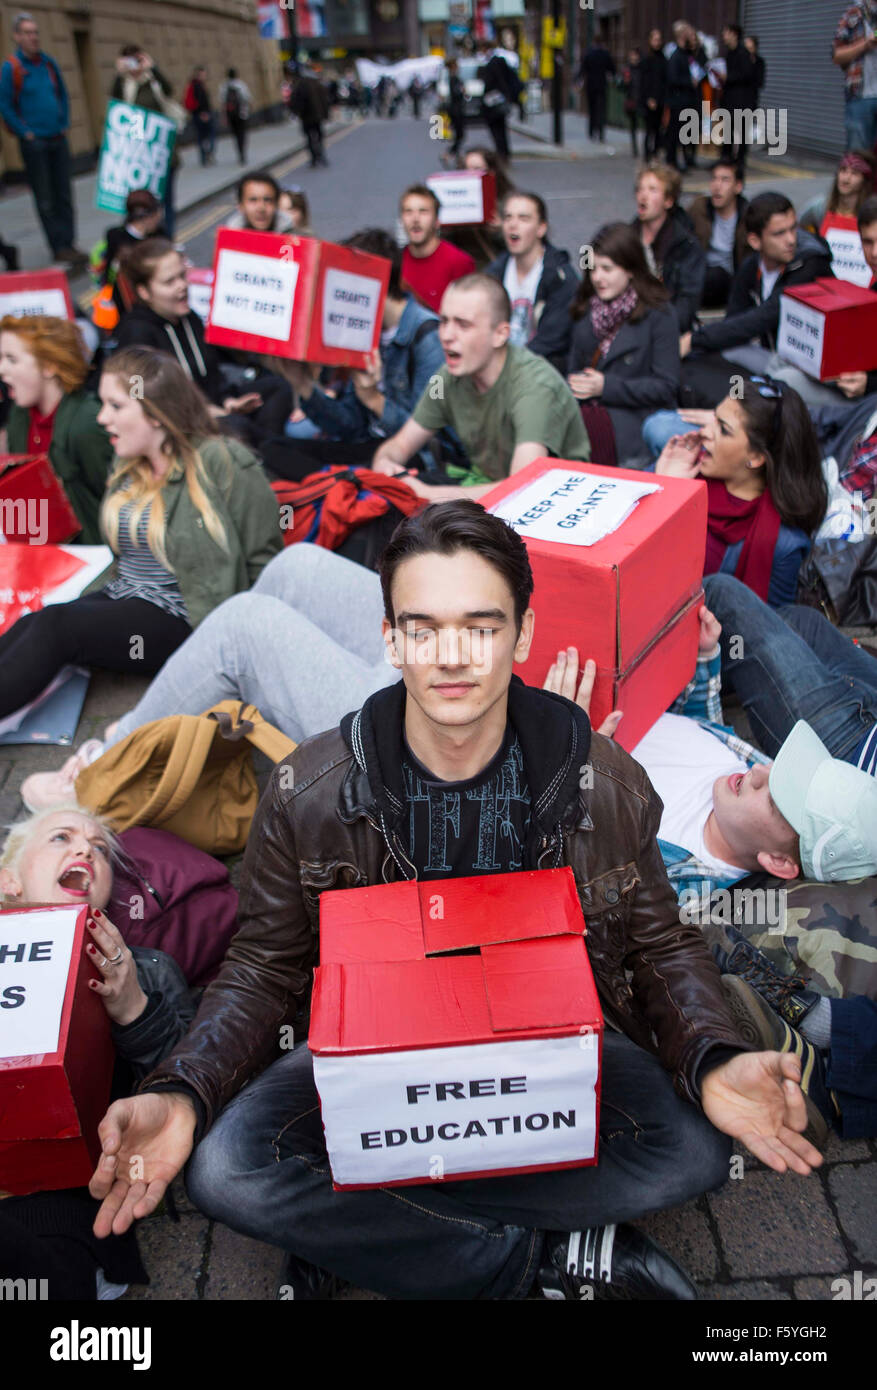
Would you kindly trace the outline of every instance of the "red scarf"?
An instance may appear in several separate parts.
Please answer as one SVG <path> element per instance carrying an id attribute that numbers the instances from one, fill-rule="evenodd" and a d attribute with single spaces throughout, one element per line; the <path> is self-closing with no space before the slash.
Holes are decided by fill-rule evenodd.
<path id="1" fill-rule="evenodd" d="M 718 573 L 728 546 L 743 540 L 742 550 L 734 575 L 767 603 L 774 555 L 781 524 L 781 518 L 767 489 L 756 500 L 744 501 L 731 495 L 721 480 L 707 480 L 708 496 L 708 527 L 704 574 Z"/>

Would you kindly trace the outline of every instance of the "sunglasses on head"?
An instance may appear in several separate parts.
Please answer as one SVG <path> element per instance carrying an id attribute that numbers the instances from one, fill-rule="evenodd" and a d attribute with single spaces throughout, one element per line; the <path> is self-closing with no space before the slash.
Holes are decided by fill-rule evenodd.
<path id="1" fill-rule="evenodd" d="M 775 400 L 775 406 L 771 434 L 773 438 L 777 437 L 781 423 L 784 383 L 769 377 L 761 376 L 752 376 L 749 381 L 756 387 L 758 394 L 764 398 Z"/>

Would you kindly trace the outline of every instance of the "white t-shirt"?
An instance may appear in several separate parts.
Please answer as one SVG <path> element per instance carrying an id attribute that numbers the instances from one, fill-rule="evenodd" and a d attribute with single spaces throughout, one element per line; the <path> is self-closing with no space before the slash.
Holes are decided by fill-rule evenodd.
<path id="1" fill-rule="evenodd" d="M 632 755 L 644 768 L 664 805 L 658 834 L 659 838 L 687 850 L 715 872 L 724 876 L 742 876 L 745 870 L 725 863 L 711 855 L 704 844 L 704 828 L 713 806 L 713 786 L 719 777 L 748 772 L 747 764 L 714 735 L 688 717 L 664 713 L 632 751 Z"/>
<path id="2" fill-rule="evenodd" d="M 733 256 L 738 215 L 735 210 L 729 218 L 723 218 L 718 213 L 714 216 L 710 243 L 707 252 L 707 265 L 712 266 L 719 266 L 732 275 L 734 270 Z"/>
<path id="3" fill-rule="evenodd" d="M 761 299 L 763 303 L 769 298 L 778 279 L 782 271 L 782 267 L 778 267 L 774 270 L 766 270 L 763 261 L 760 262 L 761 280 Z"/>
<path id="4" fill-rule="evenodd" d="M 526 347 L 535 332 L 534 303 L 544 264 L 544 256 L 538 260 L 523 280 L 519 280 L 515 258 L 509 255 L 503 279 L 503 283 L 511 302 L 511 330 L 509 341 L 514 346 Z"/>
<path id="5" fill-rule="evenodd" d="M 861 91 L 862 97 L 869 98 L 877 97 L 877 51 L 872 50 L 865 54 L 863 68 L 863 83 Z"/>

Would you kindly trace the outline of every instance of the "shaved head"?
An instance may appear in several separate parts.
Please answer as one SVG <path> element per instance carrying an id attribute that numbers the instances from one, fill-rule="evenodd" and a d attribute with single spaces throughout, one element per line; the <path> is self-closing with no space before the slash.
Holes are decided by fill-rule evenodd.
<path id="1" fill-rule="evenodd" d="M 481 291 L 487 299 L 489 307 L 491 326 L 495 327 L 500 324 L 509 322 L 511 318 L 511 304 L 507 293 L 502 283 L 489 274 L 477 272 L 463 276 L 453 282 L 449 288 L 466 292 Z"/>

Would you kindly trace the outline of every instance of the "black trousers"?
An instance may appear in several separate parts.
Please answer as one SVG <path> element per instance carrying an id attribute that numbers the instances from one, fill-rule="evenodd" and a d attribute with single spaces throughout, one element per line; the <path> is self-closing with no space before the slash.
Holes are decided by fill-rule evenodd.
<path id="1" fill-rule="evenodd" d="M 293 395 L 290 383 L 278 374 L 267 372 L 260 372 L 251 384 L 227 391 L 227 395 L 244 395 L 256 390 L 262 397 L 262 405 L 252 414 L 233 413 L 219 420 L 219 426 L 223 433 L 229 433 L 242 440 L 260 452 L 265 440 L 282 433 L 293 406 Z"/>
<path id="2" fill-rule="evenodd" d="M 190 623 L 169 614 L 149 601 L 135 598 L 114 600 L 101 591 L 68 603 L 51 605 L 19 619 L 0 639 L 0 717 L 5 717 L 37 697 L 67 663 L 122 673 L 154 675 L 191 632 Z"/>
<path id="3" fill-rule="evenodd" d="M 325 157 L 323 145 L 322 127 L 320 123 L 304 125 L 303 128 L 310 152 L 312 167 L 324 161 Z"/>
<path id="4" fill-rule="evenodd" d="M 648 108 L 644 111 L 645 141 L 644 156 L 647 161 L 655 157 L 661 145 L 661 124 L 663 113 L 663 109 L 652 110 Z"/>
<path id="5" fill-rule="evenodd" d="M 485 116 L 486 122 L 497 153 L 505 161 L 509 160 L 510 155 L 507 132 L 506 113 L 504 112 L 498 116 Z"/>
<path id="6" fill-rule="evenodd" d="M 679 169 L 679 154 L 681 150 L 683 156 L 684 164 L 687 168 L 695 167 L 696 163 L 697 146 L 694 144 L 682 143 L 680 139 L 682 128 L 686 123 L 683 118 L 683 111 L 689 108 L 682 108 L 675 110 L 671 109 L 667 131 L 667 163 Z"/>
<path id="7" fill-rule="evenodd" d="M 453 132 L 453 140 L 450 151 L 451 155 L 455 156 L 458 154 L 465 135 L 465 117 L 462 112 L 458 113 L 452 112 L 449 117 Z"/>
<path id="8" fill-rule="evenodd" d="M 244 165 L 246 158 L 247 124 L 247 120 L 241 118 L 234 120 L 229 117 L 228 124 L 236 144 L 240 163 Z"/>
<path id="9" fill-rule="evenodd" d="M 722 266 L 707 266 L 704 288 L 701 304 L 705 308 L 713 308 L 726 306 L 732 277 Z"/>
<path id="10" fill-rule="evenodd" d="M 587 88 L 587 96 L 589 115 L 589 138 L 602 141 L 606 121 L 607 99 L 605 84 L 602 88 Z"/>
<path id="11" fill-rule="evenodd" d="M 302 440 L 282 436 L 265 441 L 260 451 L 263 465 L 269 472 L 288 481 L 298 482 L 324 467 L 337 464 L 347 466 L 368 467 L 382 441 L 378 436 L 363 441 L 349 442 L 320 439 Z"/>

